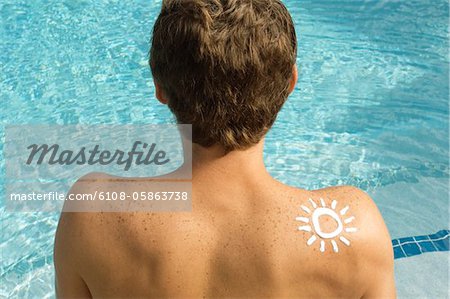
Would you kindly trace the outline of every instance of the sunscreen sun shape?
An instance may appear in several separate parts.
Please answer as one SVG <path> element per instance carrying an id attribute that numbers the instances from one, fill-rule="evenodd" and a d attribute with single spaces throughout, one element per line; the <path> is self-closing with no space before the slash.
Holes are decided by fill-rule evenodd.
<path id="1" fill-rule="evenodd" d="M 299 231 L 303 231 L 311 234 L 307 241 L 307 245 L 309 246 L 313 245 L 316 241 L 320 241 L 319 248 L 321 252 L 325 252 L 326 248 L 331 248 L 335 253 L 339 252 L 338 240 L 346 246 L 350 246 L 350 241 L 345 234 L 358 232 L 358 229 L 350 224 L 355 220 L 355 216 L 346 216 L 346 215 L 350 208 L 348 205 L 338 209 L 338 202 L 334 199 L 328 208 L 324 199 L 320 197 L 320 203 L 315 202 L 311 197 L 308 200 L 312 207 L 312 209 L 305 205 L 301 205 L 300 208 L 306 215 L 296 217 L 295 220 L 305 223 L 297 228 Z M 337 224 L 336 228 L 330 232 L 324 232 L 321 226 L 320 218 L 323 216 L 327 216 L 332 218 Z M 326 246 L 326 241 L 330 241 L 330 245 Z"/>

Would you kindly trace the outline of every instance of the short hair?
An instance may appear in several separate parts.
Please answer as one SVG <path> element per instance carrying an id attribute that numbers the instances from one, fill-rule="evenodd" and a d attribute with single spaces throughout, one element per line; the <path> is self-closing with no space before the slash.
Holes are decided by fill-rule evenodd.
<path id="1" fill-rule="evenodd" d="M 227 152 L 238 149 L 245 149 L 259 142 L 264 136 L 273 124 L 279 111 L 289 95 L 290 80 L 296 59 L 297 47 L 295 28 L 291 16 L 280 0 L 164 0 L 161 11 L 154 25 L 152 37 L 149 62 L 154 80 L 160 85 L 168 99 L 168 105 L 179 123 L 192 124 L 192 141 L 206 147 L 219 143 Z"/>

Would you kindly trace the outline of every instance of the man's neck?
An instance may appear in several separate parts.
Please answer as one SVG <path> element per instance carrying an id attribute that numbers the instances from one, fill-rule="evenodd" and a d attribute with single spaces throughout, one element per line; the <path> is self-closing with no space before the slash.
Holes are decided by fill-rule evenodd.
<path id="1" fill-rule="evenodd" d="M 193 176 L 210 177 L 216 177 L 229 182 L 248 182 L 266 180 L 270 178 L 263 161 L 263 152 L 264 140 L 261 140 L 259 143 L 245 150 L 236 150 L 226 153 L 222 147 L 218 146 L 214 146 L 206 148 L 202 147 L 197 144 L 193 144 L 192 149 L 192 166 Z"/>

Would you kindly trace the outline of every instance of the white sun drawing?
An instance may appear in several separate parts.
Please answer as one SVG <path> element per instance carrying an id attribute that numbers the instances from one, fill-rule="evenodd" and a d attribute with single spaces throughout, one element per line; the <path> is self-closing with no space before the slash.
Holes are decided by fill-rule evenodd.
<path id="1" fill-rule="evenodd" d="M 347 246 L 350 246 L 350 242 L 343 234 L 343 232 L 348 233 L 353 233 L 357 231 L 357 228 L 351 226 L 355 217 L 346 215 L 349 209 L 348 204 L 339 210 L 336 210 L 338 204 L 336 200 L 332 200 L 331 207 L 327 207 L 323 198 L 320 198 L 320 205 L 310 198 L 309 197 L 309 202 L 313 208 L 311 209 L 305 205 L 301 205 L 301 209 L 308 215 L 306 217 L 300 216 L 295 219 L 305 224 L 298 227 L 298 230 L 313 233 L 307 241 L 307 245 L 310 246 L 316 242 L 320 237 L 320 251 L 324 252 L 326 248 L 326 240 L 330 240 L 331 245 L 334 252 L 339 252 L 338 240 Z M 336 220 L 337 226 L 333 232 L 324 232 L 321 227 L 319 218 L 326 215 Z"/>

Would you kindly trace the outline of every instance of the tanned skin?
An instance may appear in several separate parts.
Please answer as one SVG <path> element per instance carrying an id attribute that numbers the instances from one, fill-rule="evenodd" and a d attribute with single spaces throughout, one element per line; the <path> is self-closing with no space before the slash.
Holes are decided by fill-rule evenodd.
<path id="1" fill-rule="evenodd" d="M 393 265 L 393 253 L 388 232 L 376 205 L 365 192 L 350 186 L 331 187 L 312 191 L 286 186 L 270 176 L 263 164 L 263 141 L 245 151 L 233 151 L 225 155 L 223 149 L 217 146 L 206 148 L 194 144 L 192 172 L 192 212 L 156 213 L 137 212 L 121 213 L 62 213 L 55 240 L 56 291 L 59 298 L 396 298 Z M 358 232 L 342 234 L 351 242 L 350 246 L 339 243 L 339 252 L 332 252 L 329 242 L 326 252 L 321 252 L 317 241 L 309 247 L 306 243 L 312 233 L 297 230 L 300 224 L 295 218 L 303 215 L 300 205 L 309 205 L 309 197 L 318 202 L 322 197 L 328 207 L 335 199 L 341 208 L 347 205 L 355 219 L 352 223 Z M 95 192 L 100 183 L 112 177 L 105 174 L 91 174 L 78 181 L 71 190 L 73 194 Z M 133 192 L 134 185 L 124 178 L 109 185 L 111 190 Z M 337 223 L 329 217 L 320 217 L 320 225 L 324 231 L 334 231 Z M 168 102 L 160 88 L 156 83 L 156 96 L 163 104 Z M 298 78 L 295 66 L 291 84 L 291 92 Z M 141 185 L 145 190 L 145 179 Z"/>

